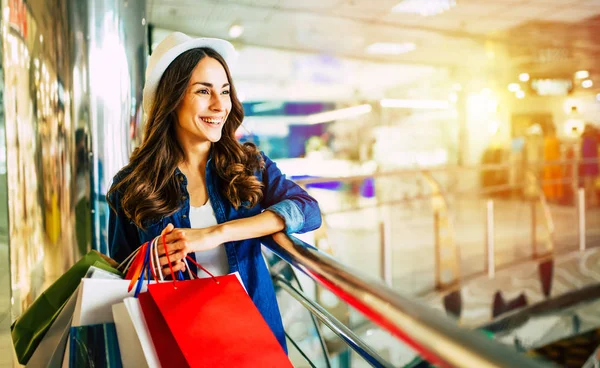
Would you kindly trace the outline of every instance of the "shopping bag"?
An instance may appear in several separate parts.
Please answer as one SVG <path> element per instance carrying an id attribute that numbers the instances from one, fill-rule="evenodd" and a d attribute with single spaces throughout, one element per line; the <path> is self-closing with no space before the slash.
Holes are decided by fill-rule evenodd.
<path id="1" fill-rule="evenodd" d="M 154 347 L 160 363 L 162 367 L 179 367 L 183 368 L 190 367 L 176 341 L 160 311 L 148 293 L 140 293 L 138 298 L 143 314 L 149 330 Z"/>
<path id="2" fill-rule="evenodd" d="M 129 280 L 124 280 L 84 278 L 78 290 L 76 304 L 71 324 L 72 327 L 95 325 L 101 324 L 114 323 L 112 309 L 112 305 L 120 303 L 126 298 L 134 295 L 134 291 L 128 291 Z M 69 345 L 64 353 L 63 368 L 68 367 L 69 360 L 65 358 L 71 354 Z M 141 287 L 144 291 L 146 286 Z"/>
<path id="3" fill-rule="evenodd" d="M 138 296 L 160 360 L 163 366 L 204 367 L 292 367 L 290 361 L 267 324 L 239 281 L 236 275 L 231 275 L 174 282 L 160 283 L 148 285 L 148 292 Z M 162 354 L 169 349 L 169 359 L 174 359 L 179 364 L 165 365 Z M 155 336 L 162 336 L 158 340 Z M 186 364 L 181 363 L 182 358 Z"/>
<path id="4" fill-rule="evenodd" d="M 11 326 L 11 335 L 13 342 L 15 353 L 20 364 L 27 364 L 33 353 L 48 330 L 59 315 L 65 304 L 79 285 L 80 281 L 84 277 L 90 266 L 95 264 L 99 267 L 110 272 L 119 273 L 115 268 L 117 265 L 114 261 L 95 251 L 91 251 L 81 259 L 37 298 L 34 302 Z"/>
<path id="5" fill-rule="evenodd" d="M 160 364 L 142 312 L 141 307 L 137 298 L 125 298 L 122 303 L 113 305 L 113 317 L 115 322 L 123 366 L 125 368 L 131 367 L 135 368 L 139 367 L 160 368 Z"/>
<path id="6" fill-rule="evenodd" d="M 68 358 L 69 362 L 69 368 L 91 367 L 118 368 L 122 367 L 121 359 L 116 330 L 114 323 L 94 325 L 71 327 L 69 335 L 69 347 L 70 353 Z"/>
<path id="7" fill-rule="evenodd" d="M 69 331 L 71 326 L 72 319 L 76 304 L 78 293 L 78 288 L 69 299 L 41 341 L 25 367 L 30 367 L 35 368 L 43 366 L 47 368 L 60 368 L 62 363 Z M 94 265 L 90 266 L 84 278 L 120 279 L 120 276 L 99 268 L 99 262 L 95 262 Z"/>
<path id="8" fill-rule="evenodd" d="M 41 367 L 52 368 L 60 368 L 61 366 L 69 332 L 71 326 L 71 322 L 77 298 L 77 290 L 69 299 L 50 328 L 49 329 L 37 347 L 25 367 L 37 368 Z"/>
<path id="9" fill-rule="evenodd" d="M 128 292 L 129 280 L 87 279 L 83 278 L 81 282 L 75 309 L 73 316 L 72 326 L 82 326 L 109 323 L 114 323 L 112 309 L 112 305 L 120 303 L 124 299 L 134 295 L 133 291 Z"/>

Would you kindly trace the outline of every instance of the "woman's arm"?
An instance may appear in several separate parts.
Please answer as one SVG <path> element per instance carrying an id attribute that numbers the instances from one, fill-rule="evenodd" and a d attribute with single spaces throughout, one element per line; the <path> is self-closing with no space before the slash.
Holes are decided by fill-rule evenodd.
<path id="1" fill-rule="evenodd" d="M 213 226 L 199 229 L 181 228 L 175 228 L 170 223 L 163 231 L 169 254 L 169 258 L 174 272 L 186 269 L 184 263 L 179 262 L 189 254 L 198 251 L 204 251 L 212 249 L 224 243 L 229 242 L 256 238 L 268 235 L 284 230 L 285 226 L 284 220 L 273 212 L 269 211 L 265 211 L 257 215 L 251 217 L 233 220 Z M 162 271 L 167 275 L 170 274 L 170 270 L 167 258 L 164 254 L 164 248 L 159 246 L 160 262 L 163 267 Z"/>
<path id="2" fill-rule="evenodd" d="M 265 168 L 262 174 L 262 179 L 264 186 L 263 198 L 260 205 L 266 210 L 274 213 L 284 220 L 285 224 L 285 232 L 289 234 L 294 233 L 303 233 L 317 229 L 321 226 L 321 214 L 318 202 L 302 188 L 294 182 L 288 179 L 281 172 L 274 162 L 265 155 L 261 153 L 265 162 Z"/>
<path id="3" fill-rule="evenodd" d="M 288 233 L 302 233 L 316 229 L 321 226 L 321 214 L 317 201 L 298 185 L 285 177 L 277 167 L 275 163 L 263 154 L 265 162 L 265 169 L 261 175 L 264 186 L 263 198 L 260 204 L 264 211 L 257 215 L 246 218 L 238 219 L 203 229 L 174 229 L 170 223 L 164 231 L 165 237 L 174 271 L 183 270 L 183 263 L 177 262 L 192 252 L 209 250 L 227 242 L 256 238 L 276 233 L 284 230 Z M 160 260 L 162 265 L 167 265 L 167 259 L 163 256 Z M 166 266 L 163 270 L 168 274 L 170 270 Z M 164 250 L 160 249 L 159 253 L 163 254 Z"/>
<path id="4" fill-rule="evenodd" d="M 109 199 L 116 209 L 116 211 L 110 208 L 108 234 L 109 252 L 110 252 L 109 256 L 119 263 L 129 256 L 139 245 L 139 235 L 135 226 L 125 215 L 121 207 L 120 200 L 120 196 L 118 193 L 114 193 Z"/>

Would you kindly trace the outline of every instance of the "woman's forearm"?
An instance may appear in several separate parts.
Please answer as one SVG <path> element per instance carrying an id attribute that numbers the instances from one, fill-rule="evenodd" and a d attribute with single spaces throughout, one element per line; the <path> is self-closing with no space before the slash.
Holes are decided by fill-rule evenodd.
<path id="1" fill-rule="evenodd" d="M 256 238 L 276 233 L 285 229 L 285 221 L 273 212 L 268 210 L 251 217 L 229 221 L 225 223 L 218 225 L 216 229 L 217 235 L 221 243 Z"/>

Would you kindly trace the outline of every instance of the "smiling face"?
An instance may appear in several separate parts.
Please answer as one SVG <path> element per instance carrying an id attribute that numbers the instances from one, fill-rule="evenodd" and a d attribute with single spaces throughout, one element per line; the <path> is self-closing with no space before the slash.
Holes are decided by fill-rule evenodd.
<path id="1" fill-rule="evenodd" d="M 221 139 L 222 130 L 232 107 L 230 92 L 230 82 L 223 66 L 214 58 L 207 56 L 200 60 L 194 69 L 182 100 L 175 112 L 177 117 L 176 130 L 178 138 L 193 145 L 201 143 L 215 143 Z"/>

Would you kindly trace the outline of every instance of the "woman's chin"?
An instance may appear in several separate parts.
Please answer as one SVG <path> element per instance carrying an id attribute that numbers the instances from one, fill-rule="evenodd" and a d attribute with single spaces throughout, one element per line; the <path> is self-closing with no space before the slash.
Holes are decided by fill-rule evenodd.
<path id="1" fill-rule="evenodd" d="M 220 134 L 211 134 L 207 136 L 208 140 L 212 143 L 216 143 L 217 142 L 221 139 L 222 135 L 222 134 L 218 133 Z"/>

